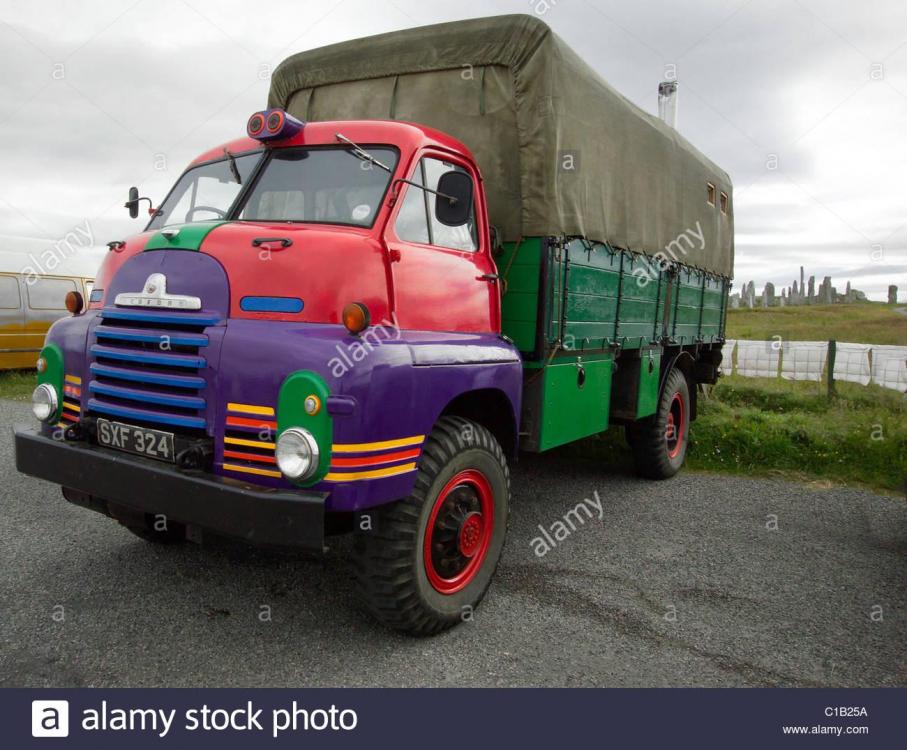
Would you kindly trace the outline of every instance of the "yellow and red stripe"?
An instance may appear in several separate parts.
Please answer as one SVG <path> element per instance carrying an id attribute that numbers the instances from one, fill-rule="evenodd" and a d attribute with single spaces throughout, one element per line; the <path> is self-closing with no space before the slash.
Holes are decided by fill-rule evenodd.
<path id="1" fill-rule="evenodd" d="M 342 482 L 386 478 L 411 472 L 417 469 L 417 460 L 421 452 L 421 446 L 425 439 L 424 434 L 407 437 L 364 443 L 333 444 L 332 449 L 332 457 L 330 470 L 323 480 L 330 482 Z M 345 454 L 364 454 L 351 456 Z"/>
<path id="2" fill-rule="evenodd" d="M 275 444 L 274 440 L 261 439 L 261 433 L 266 432 L 269 436 L 276 433 L 277 426 L 274 407 L 270 406 L 227 402 L 226 432 L 224 439 L 224 446 L 222 467 L 225 471 L 279 479 L 283 476 L 275 467 L 277 461 L 274 456 Z M 247 433 L 256 431 L 259 433 L 255 439 Z M 241 448 L 252 448 L 263 452 L 257 453 Z"/>
<path id="3" fill-rule="evenodd" d="M 64 397 L 62 405 L 60 426 L 69 426 L 65 423 L 78 423 L 81 412 L 81 385 L 82 381 L 80 377 L 72 374 L 64 374 Z"/>

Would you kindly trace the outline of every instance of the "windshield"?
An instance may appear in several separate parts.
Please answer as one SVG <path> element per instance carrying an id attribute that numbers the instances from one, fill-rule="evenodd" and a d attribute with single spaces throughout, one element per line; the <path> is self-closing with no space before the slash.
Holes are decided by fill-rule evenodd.
<path id="1" fill-rule="evenodd" d="M 238 219 L 254 221 L 286 221 L 337 224 L 372 227 L 392 176 L 380 167 L 356 157 L 348 148 L 326 148 L 291 148 L 274 150 L 244 203 Z M 369 153 L 393 170 L 397 161 L 397 151 L 387 147 L 369 148 Z"/>
<path id="2" fill-rule="evenodd" d="M 261 156 L 261 151 L 234 157 L 233 164 L 228 158 L 189 169 L 182 176 L 159 209 L 157 214 L 149 224 L 147 229 L 157 229 L 168 225 L 226 218 L 242 187 L 250 177 Z M 238 175 L 242 184 L 237 181 Z"/>

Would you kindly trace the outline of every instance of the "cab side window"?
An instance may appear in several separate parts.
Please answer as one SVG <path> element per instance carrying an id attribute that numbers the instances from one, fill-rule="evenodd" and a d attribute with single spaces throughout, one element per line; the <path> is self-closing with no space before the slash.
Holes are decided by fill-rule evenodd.
<path id="1" fill-rule="evenodd" d="M 453 227 L 443 224 L 437 220 L 434 210 L 436 195 L 409 184 L 395 226 L 396 235 L 403 241 L 412 242 L 459 250 L 474 251 L 478 249 L 474 204 L 467 220 L 463 225 Z M 462 167 L 433 158 L 424 157 L 412 176 L 412 181 L 437 191 L 439 180 L 444 173 L 451 171 L 467 172 Z"/>
<path id="2" fill-rule="evenodd" d="M 430 244 L 430 238 L 427 217 L 426 192 L 413 185 L 407 185 L 406 193 L 395 223 L 395 230 L 398 237 L 403 241 L 424 244 Z M 410 180 L 419 185 L 424 185 L 423 168 L 424 163 L 420 162 Z"/>

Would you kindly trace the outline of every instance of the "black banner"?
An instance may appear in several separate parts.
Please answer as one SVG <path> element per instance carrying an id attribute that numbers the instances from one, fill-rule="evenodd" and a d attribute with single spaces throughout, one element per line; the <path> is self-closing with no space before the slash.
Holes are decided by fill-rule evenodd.
<path id="1" fill-rule="evenodd" d="M 361 747 L 364 741 L 380 743 L 379 747 L 424 748 L 515 747 L 523 748 L 596 747 L 647 747 L 695 742 L 697 748 L 755 748 L 833 746 L 884 748 L 904 746 L 907 691 L 900 689 L 472 689 L 56 689 L 15 689 L 1 692 L 4 741 L 6 747 L 165 748 L 325 747 Z"/>

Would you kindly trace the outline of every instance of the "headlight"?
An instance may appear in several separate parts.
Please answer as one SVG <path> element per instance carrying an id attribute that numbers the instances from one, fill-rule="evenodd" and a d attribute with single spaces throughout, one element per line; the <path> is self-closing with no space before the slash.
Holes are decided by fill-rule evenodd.
<path id="1" fill-rule="evenodd" d="M 50 385 L 45 383 L 37 386 L 33 392 L 32 399 L 33 412 L 37 419 L 43 422 L 49 422 L 57 412 L 58 408 L 58 398 L 56 390 Z"/>
<path id="2" fill-rule="evenodd" d="M 276 448 L 276 458 L 279 469 L 287 478 L 295 480 L 302 480 L 314 474 L 317 469 L 319 461 L 319 450 L 317 442 L 311 433 L 305 429 L 293 427 L 288 429 L 281 434 L 277 441 Z"/>

